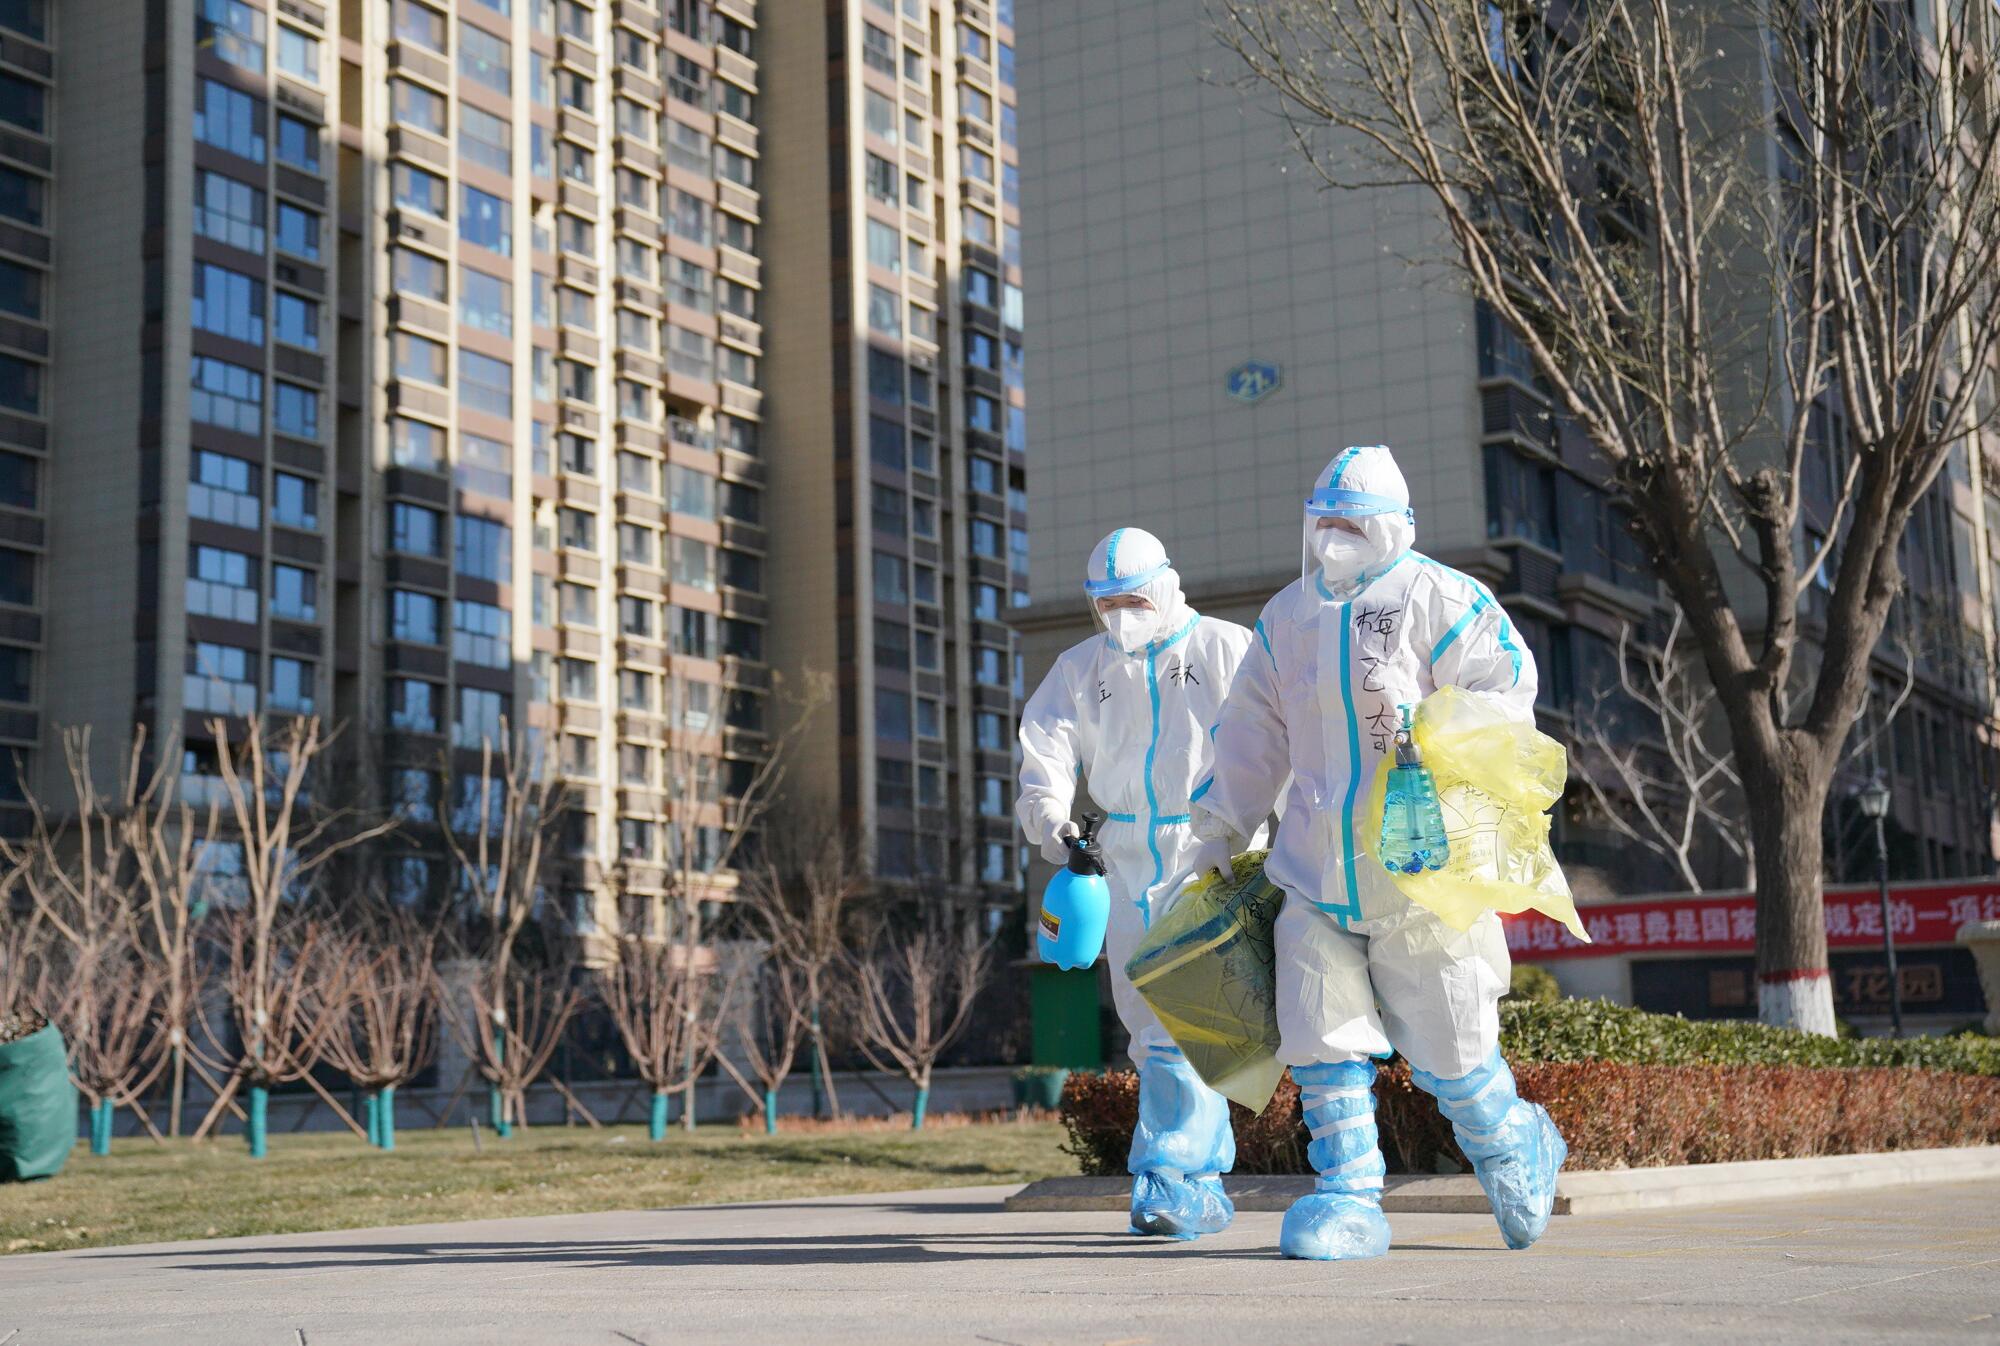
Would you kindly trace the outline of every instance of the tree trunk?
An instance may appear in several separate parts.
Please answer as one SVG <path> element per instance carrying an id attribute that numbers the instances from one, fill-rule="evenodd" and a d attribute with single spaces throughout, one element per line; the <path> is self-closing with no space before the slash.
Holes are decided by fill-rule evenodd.
<path id="1" fill-rule="evenodd" d="M 1757 913 L 1756 942 L 1759 1019 L 1765 1023 L 1828 1036 L 1836 1034 L 1824 917 L 1822 842 L 1822 820 L 1826 799 L 1825 774 L 1816 764 L 1793 752 L 1780 752 L 1778 762 L 1758 763 L 1741 754 L 1750 828 L 1754 840 Z"/>
<path id="2" fill-rule="evenodd" d="M 655 1142 L 663 1139 L 667 1129 L 669 1096 L 665 1090 L 658 1090 L 651 1096 L 649 1113 L 648 1132 L 648 1139 Z"/>
<path id="3" fill-rule="evenodd" d="M 246 1131 L 250 1157 L 260 1159 L 267 1156 L 267 1117 L 268 1091 L 263 1085 L 252 1085 L 250 1092 L 250 1103 Z"/>
<path id="4" fill-rule="evenodd" d="M 386 1152 L 394 1151 L 396 1143 L 395 1102 L 395 1085 L 384 1086 L 379 1092 L 377 1109 L 379 1144 L 381 1149 Z"/>
<path id="5" fill-rule="evenodd" d="M 916 1091 L 913 1107 L 912 1130 L 921 1130 L 926 1116 L 930 1090 L 931 1074 L 930 1068 L 925 1066 L 916 1080 Z"/>
<path id="6" fill-rule="evenodd" d="M 766 1134 L 777 1134 L 777 1090 L 767 1087 L 763 1093 L 763 1108 Z"/>
<path id="7" fill-rule="evenodd" d="M 370 1146 L 380 1148 L 380 1133 L 379 1110 L 380 1103 L 379 1092 L 375 1090 L 369 1090 L 363 1095 L 361 1108 L 367 1133 L 367 1142 Z"/>
<path id="8" fill-rule="evenodd" d="M 181 1030 L 177 1028 L 174 1032 L 168 1135 L 176 1139 L 181 1135 L 182 1115 L 185 1098 L 185 1081 L 186 1059 Z"/>

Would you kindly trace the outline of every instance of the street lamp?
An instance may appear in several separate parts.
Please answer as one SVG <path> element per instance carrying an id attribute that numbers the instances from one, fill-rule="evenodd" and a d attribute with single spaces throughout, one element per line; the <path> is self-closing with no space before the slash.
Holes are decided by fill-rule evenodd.
<path id="1" fill-rule="evenodd" d="M 1855 797 L 1863 815 L 1873 820 L 1876 844 L 1879 899 L 1892 1012 L 1892 1037 L 1901 1038 L 1902 1020 L 1899 977 L 1894 942 L 1889 895 L 1886 845 L 1884 823 L 1891 801 L 1891 792 L 1881 773 L 1877 772 L 1868 782 L 1857 790 Z"/>

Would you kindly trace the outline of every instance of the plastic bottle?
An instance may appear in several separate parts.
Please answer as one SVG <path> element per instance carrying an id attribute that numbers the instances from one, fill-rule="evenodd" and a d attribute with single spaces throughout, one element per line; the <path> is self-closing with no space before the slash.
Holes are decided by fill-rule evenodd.
<path id="1" fill-rule="evenodd" d="M 1070 854 L 1066 866 L 1057 872 L 1045 890 L 1038 926 L 1037 948 L 1041 960 L 1064 969 L 1086 968 L 1095 962 L 1102 945 L 1108 920 L 1110 898 L 1105 866 L 1094 836 L 1103 819 L 1098 814 L 1086 813 L 1080 836 L 1068 839 Z"/>
<path id="2" fill-rule="evenodd" d="M 1425 766 L 1413 736 L 1410 705 L 1401 706 L 1402 722 L 1395 734 L 1396 761 L 1386 783 L 1380 853 L 1381 862 L 1389 871 L 1410 874 L 1443 869 L 1449 859 L 1449 849 L 1432 772 Z"/>

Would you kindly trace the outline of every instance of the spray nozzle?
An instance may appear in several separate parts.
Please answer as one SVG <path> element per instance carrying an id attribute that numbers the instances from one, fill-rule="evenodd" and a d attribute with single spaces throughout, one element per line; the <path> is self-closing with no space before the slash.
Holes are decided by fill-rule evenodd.
<path id="1" fill-rule="evenodd" d="M 1066 839 L 1070 850 L 1067 867 L 1071 872 L 1088 875 L 1103 875 L 1106 871 L 1096 840 L 1096 832 L 1104 820 L 1102 815 L 1087 811 L 1083 816 L 1083 825 L 1079 836 Z"/>

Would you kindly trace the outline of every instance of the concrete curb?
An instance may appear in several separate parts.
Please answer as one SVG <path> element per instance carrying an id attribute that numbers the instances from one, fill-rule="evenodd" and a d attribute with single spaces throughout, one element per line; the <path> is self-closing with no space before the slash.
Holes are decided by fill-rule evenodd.
<path id="1" fill-rule="evenodd" d="M 2000 1145 L 1728 1163 L 1567 1173 L 1560 1177 L 1554 1208 L 1557 1215 L 1587 1215 L 1691 1207 L 1882 1188 L 2000 1178 Z M 1490 1208 L 1482 1191 L 1471 1175 L 1391 1175 L 1386 1181 L 1382 1207 L 1386 1213 L 1483 1214 Z M 1129 1177 L 1061 1177 L 1032 1182 L 1005 1201 L 1008 1211 L 1125 1211 L 1130 1197 Z M 1231 1175 L 1224 1184 L 1239 1211 L 1280 1212 L 1314 1187 L 1308 1176 Z"/>

